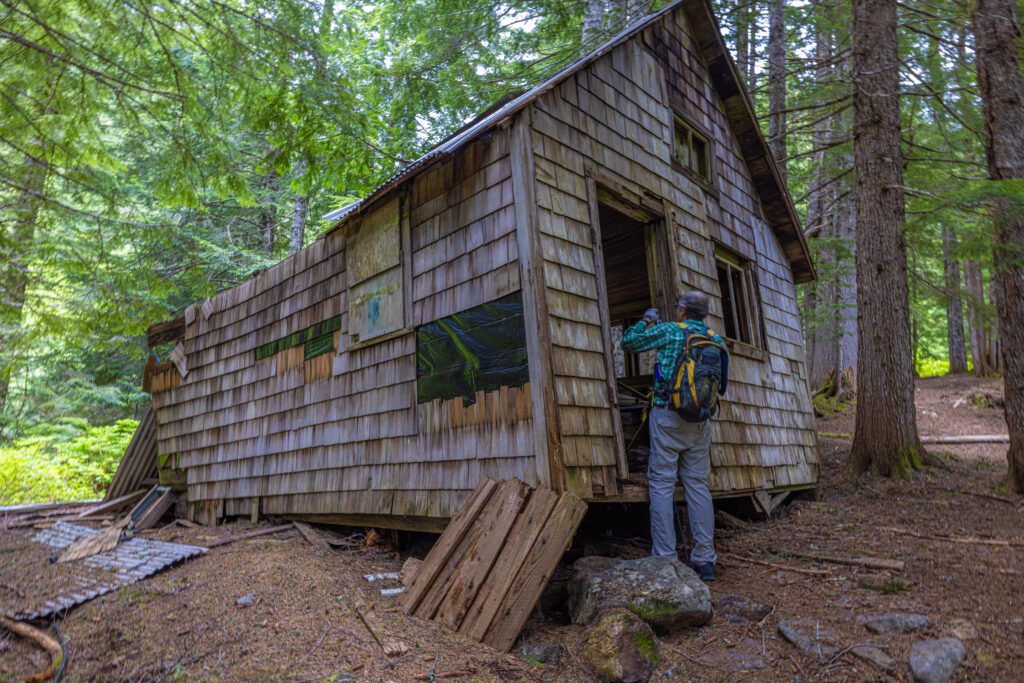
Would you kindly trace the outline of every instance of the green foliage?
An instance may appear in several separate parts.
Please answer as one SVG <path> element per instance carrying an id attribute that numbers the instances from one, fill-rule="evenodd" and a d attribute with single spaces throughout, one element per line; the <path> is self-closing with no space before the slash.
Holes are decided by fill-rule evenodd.
<path id="1" fill-rule="evenodd" d="M 28 435 L 0 448 L 0 505 L 70 500 L 84 500 L 102 497 L 113 476 L 139 422 L 132 420 L 121 420 L 108 426 L 91 426 L 78 419 L 68 419 L 55 424 L 35 426 Z"/>

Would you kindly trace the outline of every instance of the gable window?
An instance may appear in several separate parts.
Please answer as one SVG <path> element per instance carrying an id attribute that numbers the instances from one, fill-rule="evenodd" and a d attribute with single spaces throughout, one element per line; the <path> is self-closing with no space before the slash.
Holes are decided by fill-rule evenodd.
<path id="1" fill-rule="evenodd" d="M 675 121 L 674 146 L 674 160 L 684 169 L 701 180 L 711 183 L 711 174 L 710 145 L 707 137 L 677 115 Z"/>
<path id="2" fill-rule="evenodd" d="M 715 247 L 715 258 L 717 277 L 721 294 L 725 333 L 727 339 L 763 349 L 763 337 L 760 305 L 756 276 L 753 270 L 753 264 L 733 252 L 720 247 Z"/>

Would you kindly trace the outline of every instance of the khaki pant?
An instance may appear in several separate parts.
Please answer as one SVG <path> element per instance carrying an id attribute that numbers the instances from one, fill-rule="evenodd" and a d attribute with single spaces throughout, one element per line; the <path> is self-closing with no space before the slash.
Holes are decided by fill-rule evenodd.
<path id="1" fill-rule="evenodd" d="M 690 559 L 693 564 L 698 565 L 718 560 L 713 545 L 714 511 L 708 483 L 711 431 L 710 421 L 699 423 L 687 423 L 673 409 L 653 408 L 649 414 L 649 423 L 651 450 L 648 467 L 652 544 L 652 556 L 676 555 L 676 535 L 674 523 L 674 494 L 677 480 L 683 483 L 690 526 L 695 542 Z"/>

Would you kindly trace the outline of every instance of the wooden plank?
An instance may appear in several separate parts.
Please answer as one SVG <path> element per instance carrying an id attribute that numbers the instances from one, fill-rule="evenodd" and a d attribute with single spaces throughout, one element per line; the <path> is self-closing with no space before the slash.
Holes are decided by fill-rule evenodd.
<path id="1" fill-rule="evenodd" d="M 452 554 L 457 548 L 481 511 L 497 487 L 494 481 L 485 476 L 460 510 L 451 521 L 444 533 L 428 554 L 409 587 L 400 599 L 400 605 L 407 614 L 414 613 Z"/>
<path id="2" fill-rule="evenodd" d="M 541 251 L 537 213 L 535 177 L 531 141 L 532 131 L 530 110 L 526 109 L 517 116 L 512 129 L 510 147 L 511 174 L 523 298 L 524 319 L 526 330 L 530 385 L 533 396 L 537 484 L 564 491 L 565 483 L 565 471 L 560 459 L 557 402 L 554 389 L 548 310 L 543 260 Z"/>
<path id="3" fill-rule="evenodd" d="M 182 316 L 172 320 L 153 324 L 147 330 L 147 341 L 150 348 L 174 341 L 183 339 L 185 334 L 185 318 Z"/>
<path id="4" fill-rule="evenodd" d="M 514 643 L 572 538 L 587 509 L 587 504 L 572 494 L 563 494 L 530 551 L 498 609 L 483 641 L 501 652 L 508 652 Z"/>
<path id="5" fill-rule="evenodd" d="M 472 603 L 488 576 L 506 542 L 510 538 L 509 531 L 517 520 L 530 492 L 530 486 L 516 479 L 510 479 L 503 482 L 492 498 L 487 514 L 478 518 L 476 538 L 457 568 L 450 581 L 439 607 L 436 620 L 457 631 Z M 500 571 L 503 565 L 497 565 L 496 569 Z"/>
<path id="6" fill-rule="evenodd" d="M 307 524 L 302 522 L 294 522 L 295 528 L 305 540 L 317 550 L 325 551 L 329 550 L 327 542 L 311 527 Z"/>
<path id="7" fill-rule="evenodd" d="M 482 640 L 491 624 L 495 614 L 516 577 L 516 572 L 509 568 L 517 568 L 522 565 L 545 525 L 559 498 L 558 494 L 548 488 L 540 488 L 533 492 L 525 510 L 520 514 L 508 536 L 508 540 L 494 564 L 495 569 L 478 593 L 459 628 L 459 632 L 478 641 Z"/>
<path id="8" fill-rule="evenodd" d="M 625 478 L 628 474 L 628 468 L 624 434 L 622 428 L 615 374 L 613 347 L 606 278 L 599 217 L 598 194 L 597 184 L 592 175 L 588 174 L 586 182 L 595 256 L 595 274 L 598 290 L 598 307 L 600 314 L 603 346 L 606 369 L 606 379 L 616 453 L 616 466 L 619 476 Z M 615 490 L 603 492 L 607 495 L 618 495 L 617 484 Z"/>
<path id="9" fill-rule="evenodd" d="M 135 503 L 147 494 L 147 489 L 140 489 L 132 493 L 122 496 L 85 510 L 78 515 L 79 518 L 85 518 L 90 516 L 115 510 Z"/>
<path id="10" fill-rule="evenodd" d="M 177 499 L 178 495 L 177 492 L 168 489 L 155 501 L 149 507 L 132 527 L 136 531 L 141 531 L 153 527 L 171 507 Z"/>

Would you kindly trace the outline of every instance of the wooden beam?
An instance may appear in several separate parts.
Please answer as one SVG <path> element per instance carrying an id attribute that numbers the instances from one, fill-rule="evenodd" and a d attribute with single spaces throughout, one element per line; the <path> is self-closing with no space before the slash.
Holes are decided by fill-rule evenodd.
<path id="1" fill-rule="evenodd" d="M 172 320 L 156 323 L 150 326 L 147 330 L 147 335 L 148 347 L 152 347 L 171 342 L 182 340 L 185 335 L 185 317 L 181 316 Z"/>
<path id="2" fill-rule="evenodd" d="M 94 507 L 88 509 L 78 514 L 79 518 L 85 518 L 97 514 L 115 510 L 135 503 L 147 494 L 147 489 L 139 489 L 139 490 L 103 503 Z"/>
<path id="3" fill-rule="evenodd" d="M 282 515 L 284 519 L 300 521 L 316 524 L 344 526 L 358 528 L 375 528 L 432 533 L 442 533 L 445 529 L 449 522 L 448 518 L 415 516 L 362 514 L 347 514 L 331 513 L 329 514 L 314 514 Z"/>

